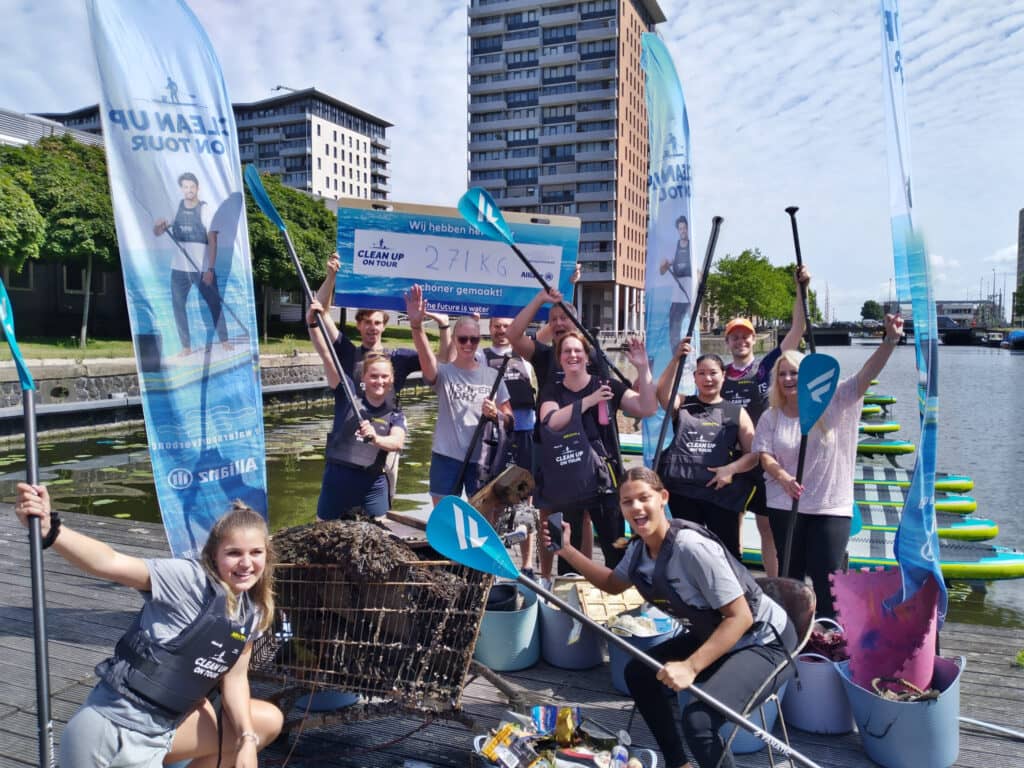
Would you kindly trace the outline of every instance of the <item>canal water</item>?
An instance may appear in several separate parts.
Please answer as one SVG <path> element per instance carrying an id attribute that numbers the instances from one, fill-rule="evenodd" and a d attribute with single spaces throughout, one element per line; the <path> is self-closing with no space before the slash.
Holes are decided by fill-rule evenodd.
<path id="1" fill-rule="evenodd" d="M 995 520 L 1001 529 L 996 544 L 1024 550 L 1024 522 L 1019 481 L 1013 479 L 1022 468 L 1020 441 L 1024 410 L 1016 385 L 1024 375 L 1024 357 L 1001 350 L 975 347 L 940 347 L 940 418 L 938 470 L 973 476 L 979 516 Z M 69 436 L 45 435 L 40 443 L 40 474 L 61 509 L 114 517 L 160 522 L 144 430 L 119 431 L 109 426 L 98 434 Z M 313 521 L 323 466 L 323 445 L 332 418 L 328 402 L 269 412 L 265 415 L 271 524 L 274 529 Z M 422 387 L 402 393 L 411 432 L 401 464 L 396 509 L 418 508 L 428 498 L 426 478 L 436 409 L 431 391 Z M 991 582 L 986 591 L 956 583 L 950 589 L 950 619 L 1024 628 L 1024 580 Z M 897 397 L 886 418 L 900 422 L 901 430 L 893 436 L 917 442 L 919 431 L 916 407 L 914 354 L 911 345 L 896 349 L 875 390 Z M 24 477 L 23 450 L 0 451 L 0 499 L 13 500 L 15 483 Z M 853 375 L 875 347 L 868 344 L 820 349 L 838 359 L 844 376 Z M 909 468 L 913 457 L 902 457 L 899 463 Z"/>

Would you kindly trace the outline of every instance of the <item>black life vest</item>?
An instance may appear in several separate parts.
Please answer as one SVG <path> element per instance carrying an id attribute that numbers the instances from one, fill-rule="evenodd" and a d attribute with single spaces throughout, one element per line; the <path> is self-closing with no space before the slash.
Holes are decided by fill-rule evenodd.
<path id="1" fill-rule="evenodd" d="M 563 429 L 555 430 L 548 425 L 553 412 L 540 425 L 540 458 L 537 482 L 546 503 L 556 510 L 585 508 L 598 498 L 617 493 L 617 474 L 601 440 L 589 437 L 583 425 L 581 399 L 573 400 L 570 420 Z"/>
<path id="2" fill-rule="evenodd" d="M 731 363 L 726 366 L 726 375 L 721 390 L 721 396 L 726 400 L 746 408 L 754 424 L 757 424 L 762 413 L 767 409 L 770 384 L 770 377 L 762 374 L 763 360 L 754 360 L 739 379 L 729 378 L 728 372 L 737 370 Z"/>
<path id="3" fill-rule="evenodd" d="M 707 467 L 721 467 L 734 461 L 739 455 L 737 448 L 741 406 L 727 401 L 713 404 L 702 403 L 697 396 L 687 396 L 678 411 L 674 427 L 674 439 L 662 455 L 658 472 L 669 492 L 691 498 L 709 501 L 721 507 L 738 512 L 742 510 L 751 490 L 751 477 L 748 473 L 736 474 L 729 485 L 719 490 L 706 485 L 714 477 Z"/>
<path id="4" fill-rule="evenodd" d="M 203 223 L 201 213 L 205 202 L 200 202 L 192 208 L 187 208 L 183 199 L 179 204 L 171 229 L 174 239 L 180 242 L 189 242 L 206 244 L 208 240 L 207 230 Z"/>
<path id="5" fill-rule="evenodd" d="M 360 424 L 358 417 L 348 401 L 341 383 L 335 389 L 334 420 L 326 441 L 326 457 L 328 461 L 376 474 L 382 471 L 387 458 L 387 452 L 357 438 L 355 434 Z M 391 394 L 381 407 L 375 408 L 368 403 L 363 396 L 359 396 L 361 406 L 378 435 L 385 436 L 389 434 L 391 428 L 390 415 L 399 408 Z"/>
<path id="6" fill-rule="evenodd" d="M 227 617 L 227 596 L 222 586 L 208 577 L 203 609 L 192 623 L 173 639 L 157 643 L 141 626 L 141 613 L 116 645 L 114 655 L 96 667 L 96 674 L 112 688 L 142 709 L 164 716 L 180 717 L 193 710 L 218 684 L 239 658 L 252 631 L 256 616 L 250 605 L 247 612 L 249 619 L 243 624 Z M 237 599 L 248 602 L 246 594 Z"/>
<path id="7" fill-rule="evenodd" d="M 626 559 L 631 557 L 628 573 L 629 580 L 646 600 L 687 625 L 701 642 L 707 639 L 722 620 L 721 611 L 711 608 L 699 608 L 683 601 L 668 574 L 668 565 L 676 552 L 675 539 L 681 530 L 686 529 L 694 531 L 717 543 L 721 548 L 721 556 L 730 566 L 742 589 L 756 623 L 748 632 L 761 627 L 756 620 L 763 592 L 746 567 L 729 554 L 719 538 L 704 526 L 678 518 L 670 520 L 670 529 L 656 559 L 652 581 L 649 585 L 638 573 L 644 541 L 636 537 L 630 544 L 625 554 Z"/>
<path id="8" fill-rule="evenodd" d="M 536 400 L 532 382 L 529 372 L 522 357 L 518 355 L 512 355 L 509 363 L 506 368 L 503 380 L 508 390 L 511 407 L 515 409 L 532 409 L 536 407 Z M 483 352 L 488 366 L 496 370 L 500 369 L 505 356 L 497 353 L 491 348 L 487 348 Z"/>

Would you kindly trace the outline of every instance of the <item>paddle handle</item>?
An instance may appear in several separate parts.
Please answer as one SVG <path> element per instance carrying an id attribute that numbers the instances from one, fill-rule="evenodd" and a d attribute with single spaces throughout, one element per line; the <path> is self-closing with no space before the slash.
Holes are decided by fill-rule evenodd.
<path id="1" fill-rule="evenodd" d="M 717 244 L 721 226 L 724 220 L 722 216 L 714 216 L 712 220 L 712 227 L 706 250 L 694 303 L 691 308 L 691 313 L 687 331 L 687 337 L 692 338 L 705 292 L 714 252 Z M 653 468 L 657 471 L 664 445 L 668 424 L 671 419 L 672 408 L 676 399 L 681 382 L 686 356 L 682 355 L 674 376 L 672 389 L 668 399 L 664 417 L 660 427 L 653 464 Z"/>
<path id="2" fill-rule="evenodd" d="M 805 331 L 809 349 L 812 354 L 816 351 L 813 333 L 813 329 L 809 313 L 807 294 L 804 285 L 797 281 L 797 290 L 800 296 L 805 324 Z M 790 218 L 798 274 L 803 265 L 796 215 L 799 207 L 791 206 L 785 209 Z"/>
<path id="3" fill-rule="evenodd" d="M 456 495 L 460 490 L 474 451 L 481 438 L 486 421 L 481 416 L 472 436 L 468 449 L 453 487 L 449 495 Z M 496 378 L 492 386 L 488 399 L 494 400 L 511 359 L 511 355 L 505 354 Z"/>
<path id="4" fill-rule="evenodd" d="M 629 643 L 626 639 L 611 631 L 534 581 L 519 573 L 516 580 L 577 620 L 595 630 L 607 640 L 652 669 L 657 671 L 662 669 L 663 663 Z M 687 690 L 694 696 L 755 736 L 767 745 L 808 768 L 821 768 L 818 764 L 807 758 L 714 697 L 695 685 L 690 685 Z"/>
<path id="5" fill-rule="evenodd" d="M 787 521 L 786 532 L 779 573 L 782 577 L 788 575 L 794 531 L 799 508 L 799 499 L 795 498 L 792 503 L 790 515 Z M 798 484 L 802 482 L 807 446 L 807 436 L 805 432 L 801 437 L 798 455 L 798 462 L 796 476 L 796 480 Z"/>

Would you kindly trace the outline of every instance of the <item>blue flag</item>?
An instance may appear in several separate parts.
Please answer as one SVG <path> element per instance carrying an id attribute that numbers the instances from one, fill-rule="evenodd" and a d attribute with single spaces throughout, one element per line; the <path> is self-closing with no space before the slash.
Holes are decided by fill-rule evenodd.
<path id="1" fill-rule="evenodd" d="M 1 278 L 0 281 L 0 324 L 9 347 L 17 370 L 22 391 L 35 390 L 36 386 L 33 378 L 22 356 L 15 334 L 13 311 L 6 288 Z"/>
<path id="2" fill-rule="evenodd" d="M 936 316 L 929 262 L 923 241 L 914 228 L 912 215 L 913 201 L 909 138 L 905 107 L 904 74 L 897 0 L 881 0 L 883 75 L 887 136 L 891 222 L 897 295 L 901 304 L 909 301 L 912 307 L 921 425 L 920 444 L 895 543 L 895 553 L 901 569 L 903 584 L 902 600 L 909 599 L 931 575 L 939 584 L 938 622 L 941 627 L 947 608 L 947 594 L 941 572 L 934 500 L 938 420 L 938 340 Z"/>
<path id="3" fill-rule="evenodd" d="M 234 115 L 217 58 L 200 23 L 181 0 L 88 0 L 90 29 L 101 82 L 100 107 L 117 231 L 155 485 L 168 540 L 175 556 L 197 556 L 213 524 L 237 498 L 266 516 L 266 478 L 261 391 L 251 270 Z"/>
<path id="4" fill-rule="evenodd" d="M 695 275 L 691 244 L 691 218 L 690 214 L 691 176 L 689 128 L 682 88 L 670 55 L 662 40 L 654 33 L 643 33 L 641 63 L 645 75 L 645 94 L 648 117 L 649 141 L 649 226 L 647 240 L 645 284 L 646 347 L 651 360 L 651 368 L 655 381 L 670 363 L 675 349 L 688 327 L 699 275 Z M 643 450 L 645 463 L 650 467 L 657 449 L 657 441 L 665 414 L 660 408 L 656 414 L 643 420 Z M 694 360 L 699 353 L 699 337 L 692 341 Z M 685 380 L 681 388 L 687 392 L 690 386 Z"/>

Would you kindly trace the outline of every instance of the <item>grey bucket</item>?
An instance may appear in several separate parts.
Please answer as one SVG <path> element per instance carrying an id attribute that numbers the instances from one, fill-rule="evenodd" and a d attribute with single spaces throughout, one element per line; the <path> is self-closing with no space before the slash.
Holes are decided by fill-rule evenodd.
<path id="1" fill-rule="evenodd" d="M 600 635 L 590 627 L 584 624 L 576 642 L 569 644 L 575 620 L 563 611 L 541 600 L 540 607 L 542 658 L 553 666 L 565 669 L 589 669 L 604 662 Z M 582 583 L 586 583 L 582 577 L 578 577 Z"/>
<path id="2" fill-rule="evenodd" d="M 485 610 L 473 655 L 476 660 L 495 671 L 513 671 L 525 669 L 536 664 L 540 655 L 540 633 L 536 593 L 518 585 L 518 593 L 523 596 L 523 607 L 518 610 Z M 494 588 L 508 586 L 515 588 L 515 584 L 496 584 Z"/>
<path id="3" fill-rule="evenodd" d="M 950 659 L 936 657 L 932 686 L 940 691 L 939 698 L 931 700 L 904 702 L 888 700 L 853 683 L 850 677 L 848 661 L 837 664 L 867 756 L 885 768 L 947 768 L 955 763 L 959 752 L 960 680 L 966 658 Z"/>
<path id="4" fill-rule="evenodd" d="M 608 642 L 609 664 L 612 684 L 615 689 L 628 696 L 629 692 L 624 677 L 625 665 L 634 658 L 628 652 L 612 642 Z M 677 623 L 671 621 L 671 625 L 668 629 L 651 636 L 619 635 L 633 646 L 641 650 L 646 651 L 678 634 L 681 628 Z M 665 685 L 666 695 L 670 695 L 672 691 Z M 658 611 L 659 616 L 666 615 Z M 656 623 L 661 620 L 657 618 Z"/>

